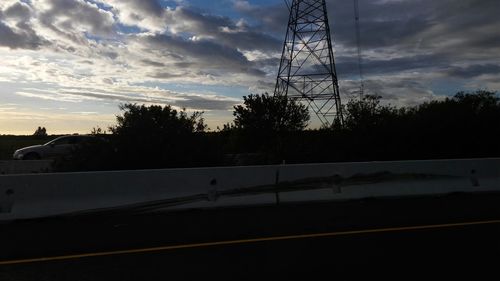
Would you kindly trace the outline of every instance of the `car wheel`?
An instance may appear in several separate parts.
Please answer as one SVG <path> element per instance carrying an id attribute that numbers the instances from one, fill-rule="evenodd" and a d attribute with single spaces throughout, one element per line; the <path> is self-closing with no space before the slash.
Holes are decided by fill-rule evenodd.
<path id="1" fill-rule="evenodd" d="M 32 152 L 30 153 L 29 153 L 23 157 L 23 160 L 40 160 L 41 158 L 39 154 Z"/>

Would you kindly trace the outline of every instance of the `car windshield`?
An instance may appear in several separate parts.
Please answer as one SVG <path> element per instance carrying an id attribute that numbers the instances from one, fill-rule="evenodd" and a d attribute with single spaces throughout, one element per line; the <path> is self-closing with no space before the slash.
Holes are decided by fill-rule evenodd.
<path id="1" fill-rule="evenodd" d="M 68 142 L 67 137 L 60 137 L 62 138 L 58 138 L 51 141 L 45 144 L 46 145 L 58 145 L 63 144 Z"/>
<path id="2" fill-rule="evenodd" d="M 61 145 L 72 144 L 76 144 L 81 142 L 85 139 L 82 137 L 72 136 L 69 136 L 65 137 L 61 137 L 53 140 L 45 144 L 46 145 Z"/>

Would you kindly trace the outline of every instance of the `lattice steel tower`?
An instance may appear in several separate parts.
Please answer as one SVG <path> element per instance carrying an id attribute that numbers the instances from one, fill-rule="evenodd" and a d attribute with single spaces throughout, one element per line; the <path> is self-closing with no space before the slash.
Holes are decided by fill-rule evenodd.
<path id="1" fill-rule="evenodd" d="M 328 126 L 334 124 L 343 125 L 343 117 L 337 75 L 334 60 L 330 30 L 325 0 L 285 0 L 290 12 L 288 27 L 283 49 L 274 95 L 283 96 L 303 102 L 315 113 L 323 125 Z"/>

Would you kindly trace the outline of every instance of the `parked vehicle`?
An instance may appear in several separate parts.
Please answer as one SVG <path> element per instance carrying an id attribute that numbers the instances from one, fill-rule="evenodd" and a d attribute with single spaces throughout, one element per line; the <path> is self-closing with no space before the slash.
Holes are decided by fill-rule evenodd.
<path id="1" fill-rule="evenodd" d="M 78 146 L 91 141 L 95 139 L 95 137 L 87 135 L 70 135 L 66 136 L 59 137 L 45 144 L 32 146 L 27 147 L 19 149 L 14 152 L 13 157 L 16 160 L 30 160 L 53 159 L 68 156 L 75 150 Z"/>

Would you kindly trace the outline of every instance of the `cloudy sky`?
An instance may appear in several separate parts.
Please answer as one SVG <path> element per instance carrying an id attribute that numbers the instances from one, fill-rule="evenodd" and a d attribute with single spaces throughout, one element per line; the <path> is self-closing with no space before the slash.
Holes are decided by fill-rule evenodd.
<path id="1" fill-rule="evenodd" d="M 283 0 L 16 0 L 0 0 L 0 134 L 32 134 L 37 126 L 45 126 L 49 133 L 85 133 L 97 126 L 106 127 L 113 123 L 121 103 L 169 104 L 179 108 L 203 111 L 211 129 L 232 120 L 232 107 L 241 101 L 243 95 L 273 90 L 288 16 Z M 361 32 L 367 92 L 382 95 L 386 101 L 396 105 L 413 105 L 450 95 L 461 90 L 485 89 L 500 90 L 500 0 L 360 0 Z M 349 98 L 357 86 L 358 74 L 352 0 L 327 0 L 341 90 L 344 100 Z"/>

